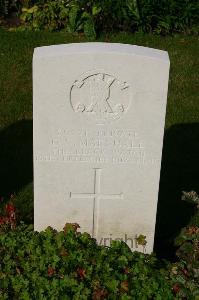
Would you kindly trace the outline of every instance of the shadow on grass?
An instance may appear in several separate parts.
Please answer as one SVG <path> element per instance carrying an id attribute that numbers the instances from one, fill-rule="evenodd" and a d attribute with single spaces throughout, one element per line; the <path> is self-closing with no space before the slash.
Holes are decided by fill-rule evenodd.
<path id="1" fill-rule="evenodd" d="M 17 209 L 17 219 L 22 220 L 26 223 L 33 223 L 33 189 L 32 185 L 33 177 L 33 135 L 32 133 L 33 129 L 32 120 L 22 120 L 0 131 L 0 196 L 6 197 L 4 198 L 9 200 L 10 194 L 16 194 L 14 201 L 15 205 Z M 0 206 L 4 206 L 4 202 Z"/>
<path id="2" fill-rule="evenodd" d="M 193 207 L 192 205 L 181 200 L 182 191 L 189 191 L 193 190 L 199 193 L 199 123 L 194 123 L 190 124 L 179 124 L 173 126 L 165 132 L 163 148 L 162 163 L 160 181 L 159 198 L 157 214 L 155 243 L 154 250 L 158 256 L 173 259 L 175 250 L 173 246 L 173 242 L 176 235 L 179 233 L 180 229 L 188 224 L 193 213 Z"/>
<path id="3" fill-rule="evenodd" d="M 33 143 L 32 139 L 33 135 L 32 133 L 33 127 L 31 120 L 22 120 L 0 131 L 0 191 L 0 195 L 4 196 L 8 196 L 12 193 L 18 192 L 22 188 L 33 180 L 33 149 Z"/>

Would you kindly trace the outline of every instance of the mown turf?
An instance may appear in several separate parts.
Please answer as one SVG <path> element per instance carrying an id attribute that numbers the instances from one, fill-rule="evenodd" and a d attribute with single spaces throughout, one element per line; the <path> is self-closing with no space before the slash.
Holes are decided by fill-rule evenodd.
<path id="1" fill-rule="evenodd" d="M 128 43 L 166 50 L 169 54 L 171 63 L 168 99 L 164 145 L 161 175 L 159 200 L 156 233 L 156 252 L 168 252 L 169 245 L 180 228 L 188 222 L 192 209 L 180 201 L 181 191 L 194 189 L 199 193 L 199 109 L 198 86 L 198 61 L 199 45 L 197 37 L 180 35 L 165 37 L 137 33 L 133 34 L 122 33 L 108 36 L 101 36 L 97 41 Z M 8 195 L 15 192 L 17 196 L 18 205 L 24 207 L 24 217 L 32 223 L 32 182 L 33 178 L 32 171 L 32 57 L 34 47 L 46 45 L 86 41 L 86 37 L 75 35 L 70 35 L 63 32 L 59 33 L 39 32 L 9 32 L 0 28 L 0 195 Z"/>

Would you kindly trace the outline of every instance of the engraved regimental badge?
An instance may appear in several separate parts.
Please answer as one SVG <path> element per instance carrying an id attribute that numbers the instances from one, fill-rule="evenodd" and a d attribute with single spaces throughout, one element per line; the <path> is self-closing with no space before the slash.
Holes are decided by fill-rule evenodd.
<path id="1" fill-rule="evenodd" d="M 78 80 L 76 80 L 73 84 L 70 91 L 70 99 L 73 110 L 77 113 L 93 119 L 97 122 L 95 123 L 103 124 L 109 121 L 118 119 L 127 112 L 130 104 L 131 93 L 131 89 L 128 83 L 117 78 L 111 75 L 104 72 L 97 71 L 94 71 L 83 74 Z"/>

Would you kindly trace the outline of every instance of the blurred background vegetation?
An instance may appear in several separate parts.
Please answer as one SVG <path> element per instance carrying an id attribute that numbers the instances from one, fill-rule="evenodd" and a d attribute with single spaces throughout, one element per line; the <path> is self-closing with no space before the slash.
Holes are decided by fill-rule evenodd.
<path id="1" fill-rule="evenodd" d="M 106 0 L 16 0 L 0 0 L 0 16 L 9 20 L 13 16 L 18 17 L 21 30 L 40 30 L 44 29 L 52 31 L 79 32 L 83 32 L 87 37 L 94 38 L 101 33 L 117 31 L 136 32 L 152 32 L 158 34 L 170 34 L 176 32 L 182 32 L 187 34 L 198 33 L 199 9 L 199 0 Z"/>

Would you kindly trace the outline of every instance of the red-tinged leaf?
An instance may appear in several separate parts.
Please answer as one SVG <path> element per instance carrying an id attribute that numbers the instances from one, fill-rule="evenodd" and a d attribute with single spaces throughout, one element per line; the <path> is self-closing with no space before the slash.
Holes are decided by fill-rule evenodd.
<path id="1" fill-rule="evenodd" d="M 0 217 L 0 225 L 10 224 L 9 223 L 9 219 L 7 217 L 1 216 Z"/>
<path id="2" fill-rule="evenodd" d="M 128 281 L 122 281 L 120 287 L 121 287 L 121 291 L 124 292 L 128 292 L 129 288 L 129 284 Z"/>
<path id="3" fill-rule="evenodd" d="M 129 268 L 125 268 L 124 270 L 124 274 L 129 274 L 130 273 L 130 269 Z"/>
<path id="4" fill-rule="evenodd" d="M 1 216 L 0 217 L 0 225 L 4 225 L 5 223 L 5 217 Z"/>
<path id="5" fill-rule="evenodd" d="M 56 273 L 54 268 L 53 268 L 50 266 L 49 265 L 47 272 L 49 277 L 51 277 Z"/>
<path id="6" fill-rule="evenodd" d="M 78 268 L 77 271 L 77 273 L 80 279 L 84 279 L 86 276 L 86 270 L 83 268 Z"/>
<path id="7" fill-rule="evenodd" d="M 172 288 L 174 292 L 175 293 L 177 293 L 175 294 L 179 293 L 180 289 L 181 289 L 178 283 L 174 284 L 173 288 Z"/>
<path id="8" fill-rule="evenodd" d="M 68 251 L 67 253 L 66 249 L 62 248 L 60 251 L 60 255 L 64 257 L 68 256 Z"/>
<path id="9" fill-rule="evenodd" d="M 189 276 L 189 274 L 187 270 L 188 269 L 182 269 L 182 271 L 185 276 Z"/>
<path id="10" fill-rule="evenodd" d="M 69 232 L 67 231 L 74 230 L 76 232 L 78 228 L 80 228 L 79 224 L 75 223 L 66 223 L 63 229 L 66 234 Z"/>
<path id="11" fill-rule="evenodd" d="M 191 235 L 195 234 L 199 234 L 199 227 L 195 226 L 192 226 L 186 229 L 186 234 Z"/>
<path id="12" fill-rule="evenodd" d="M 14 205 L 11 203 L 7 203 L 6 206 L 6 213 L 9 215 L 13 214 L 14 212 L 15 214 L 16 209 Z"/>
<path id="13" fill-rule="evenodd" d="M 101 300 L 106 299 L 107 295 L 107 291 L 105 289 L 101 288 L 96 288 L 98 289 L 95 289 L 92 295 L 92 300 Z"/>
<path id="14" fill-rule="evenodd" d="M 80 228 L 79 224 L 75 223 L 71 223 L 71 224 L 75 231 L 77 231 L 78 228 Z"/>

